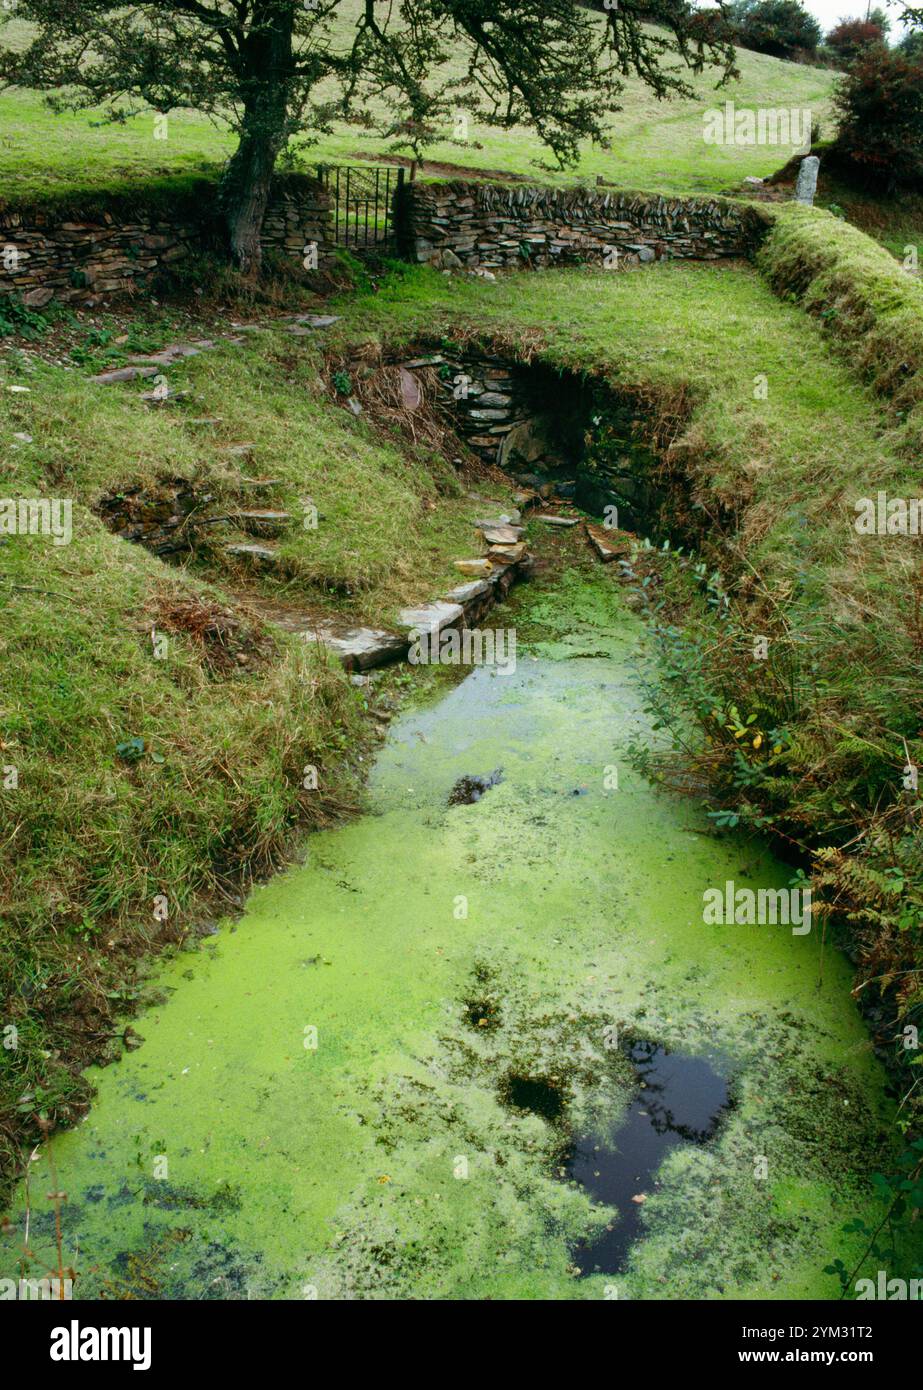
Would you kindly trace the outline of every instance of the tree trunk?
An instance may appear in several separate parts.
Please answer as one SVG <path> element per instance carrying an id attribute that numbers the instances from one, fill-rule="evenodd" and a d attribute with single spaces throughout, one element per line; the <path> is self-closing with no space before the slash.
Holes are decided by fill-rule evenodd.
<path id="1" fill-rule="evenodd" d="M 273 170 L 287 137 L 287 119 L 293 69 L 291 8 L 270 3 L 260 6 L 242 54 L 246 69 L 240 142 L 221 181 L 220 198 L 231 262 L 244 274 L 253 278 L 258 274 L 261 262 L 260 233 L 269 198 Z"/>
<path id="2" fill-rule="evenodd" d="M 260 233 L 269 198 L 271 179 L 277 154 L 270 140 L 264 134 L 248 135 L 245 129 L 237 150 L 230 162 L 222 184 L 222 200 L 229 254 L 233 265 L 245 275 L 255 277 L 259 272 L 261 261 Z"/>

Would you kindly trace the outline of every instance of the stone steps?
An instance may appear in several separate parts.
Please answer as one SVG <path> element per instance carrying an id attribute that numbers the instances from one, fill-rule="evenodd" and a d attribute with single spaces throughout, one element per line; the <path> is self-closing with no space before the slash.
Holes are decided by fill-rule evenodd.
<path id="1" fill-rule="evenodd" d="M 279 563 L 279 556 L 276 548 L 268 544 L 255 542 L 234 542 L 226 544 L 223 548 L 225 553 L 235 558 L 250 562 L 260 567 L 277 567 Z"/>

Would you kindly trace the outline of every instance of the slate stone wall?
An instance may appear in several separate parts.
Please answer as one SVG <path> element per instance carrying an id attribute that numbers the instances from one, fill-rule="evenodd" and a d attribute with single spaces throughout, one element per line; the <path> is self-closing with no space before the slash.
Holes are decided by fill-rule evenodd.
<path id="1" fill-rule="evenodd" d="M 768 229 L 761 210 L 718 198 L 672 198 L 614 190 L 560 189 L 452 181 L 404 184 L 401 220 L 405 254 L 419 262 L 494 270 L 528 263 L 544 266 L 577 261 L 634 265 L 663 258 L 686 258 L 704 260 L 749 257 Z"/>
<path id="2" fill-rule="evenodd" d="M 0 294 L 20 294 L 27 306 L 38 309 L 53 299 L 93 306 L 107 296 L 146 288 L 158 271 L 216 243 L 215 184 L 203 183 L 200 191 L 178 198 L 175 209 L 126 209 L 124 200 L 115 199 L 83 213 L 38 208 L 0 211 Z M 264 221 L 262 240 L 264 250 L 303 263 L 305 245 L 316 241 L 320 265 L 332 241 L 330 195 L 315 179 L 286 179 L 276 188 Z"/>

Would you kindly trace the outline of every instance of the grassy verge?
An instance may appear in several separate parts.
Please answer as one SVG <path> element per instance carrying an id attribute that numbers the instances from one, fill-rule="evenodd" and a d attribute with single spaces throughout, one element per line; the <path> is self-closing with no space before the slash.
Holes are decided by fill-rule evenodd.
<path id="1" fill-rule="evenodd" d="M 322 826 L 357 804 L 361 755 L 370 743 L 369 694 L 352 687 L 338 665 L 262 619 L 261 594 L 313 612 L 388 623 L 401 603 L 435 596 L 459 580 L 450 560 L 471 551 L 476 502 L 466 499 L 453 467 L 424 442 L 399 446 L 345 409 L 326 380 L 320 349 L 279 325 L 188 359 L 169 372 L 174 401 L 157 408 L 141 401 L 145 383 L 95 386 L 88 374 L 175 338 L 178 317 L 164 312 L 157 319 L 65 316 L 46 337 L 12 348 L 0 373 L 0 424 L 5 462 L 4 496 L 71 501 L 73 539 L 58 546 L 46 535 L 4 536 L 0 543 L 0 845 L 0 1173 L 12 1175 L 22 1143 L 38 1138 L 39 1116 L 70 1123 L 88 1100 L 80 1066 L 113 1055 L 132 1032 L 115 1019 L 138 996 L 138 961 L 241 901 L 249 883 L 284 861 L 295 829 Z M 168 497 L 179 487 L 195 489 L 217 514 L 253 504 L 287 510 L 293 519 L 278 541 L 281 577 L 265 578 L 226 555 L 224 542 L 250 538 L 231 524 L 195 547 L 177 568 L 112 535 L 98 515 L 100 500 L 136 488 Z M 276 479 L 270 502 L 247 489 L 247 474 Z M 320 514 L 315 528 L 300 524 L 308 498 Z M 317 788 L 304 784 L 307 767 L 317 768 Z"/>

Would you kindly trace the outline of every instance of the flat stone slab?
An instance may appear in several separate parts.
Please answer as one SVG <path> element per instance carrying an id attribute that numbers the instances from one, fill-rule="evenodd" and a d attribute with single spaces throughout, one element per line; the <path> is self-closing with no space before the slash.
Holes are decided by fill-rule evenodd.
<path id="1" fill-rule="evenodd" d="M 479 578 L 486 578 L 490 576 L 493 568 L 489 560 L 485 558 L 454 560 L 452 566 L 464 574 Z"/>
<path id="2" fill-rule="evenodd" d="M 256 543 L 246 543 L 242 542 L 229 544 L 224 547 L 226 553 L 237 557 L 256 561 L 261 563 L 274 564 L 278 562 L 278 555 L 276 550 L 269 546 Z"/>
<path id="3" fill-rule="evenodd" d="M 589 539 L 598 556 L 603 563 L 607 563 L 628 552 L 629 546 L 624 534 L 616 530 L 609 530 L 600 526 L 587 523 L 585 528 Z"/>
<path id="4" fill-rule="evenodd" d="M 474 580 L 467 584 L 461 585 L 450 591 L 445 596 L 446 600 L 453 603 L 458 603 L 463 606 L 489 591 L 491 586 L 487 579 Z"/>
<path id="5" fill-rule="evenodd" d="M 89 379 L 93 383 L 106 385 L 133 381 L 138 378 L 147 379 L 157 375 L 159 369 L 154 366 L 129 366 L 97 374 Z"/>
<path id="6" fill-rule="evenodd" d="M 482 532 L 487 543 L 491 545 L 508 545 L 515 544 L 522 536 L 524 528 L 510 525 L 498 524 L 483 524 L 477 523 Z"/>
<path id="7" fill-rule="evenodd" d="M 517 563 L 525 557 L 526 547 L 524 541 L 513 544 L 492 546 L 488 553 L 488 558 L 493 562 L 501 562 Z"/>
<path id="8" fill-rule="evenodd" d="M 580 519 L 576 518 L 563 517 L 555 515 L 548 515 L 540 514 L 536 519 L 549 525 L 567 528 L 577 525 Z"/>
<path id="9" fill-rule="evenodd" d="M 214 347 L 214 343 L 209 340 L 202 340 L 199 346 L 194 346 L 190 344 L 172 344 L 157 352 L 142 356 L 135 356 L 129 360 L 134 364 L 141 365 L 154 364 L 160 367 L 167 367 L 184 358 L 199 355 L 201 351 Z"/>
<path id="10" fill-rule="evenodd" d="M 363 671 L 377 667 L 401 658 L 407 653 L 408 643 L 406 636 L 385 631 L 365 628 L 338 630 L 326 624 L 322 624 L 314 631 L 305 631 L 302 635 L 305 640 L 316 639 L 336 653 L 345 669 Z"/>
<path id="11" fill-rule="evenodd" d="M 403 627 L 434 636 L 460 619 L 464 615 L 461 604 L 442 601 L 436 601 L 419 607 L 403 609 L 399 615 L 399 624 Z"/>
<path id="12" fill-rule="evenodd" d="M 315 329 L 321 329 L 329 327 L 340 320 L 341 316 L 326 315 L 304 314 L 296 317 L 293 322 L 300 325 L 305 325 L 310 328 Z"/>

